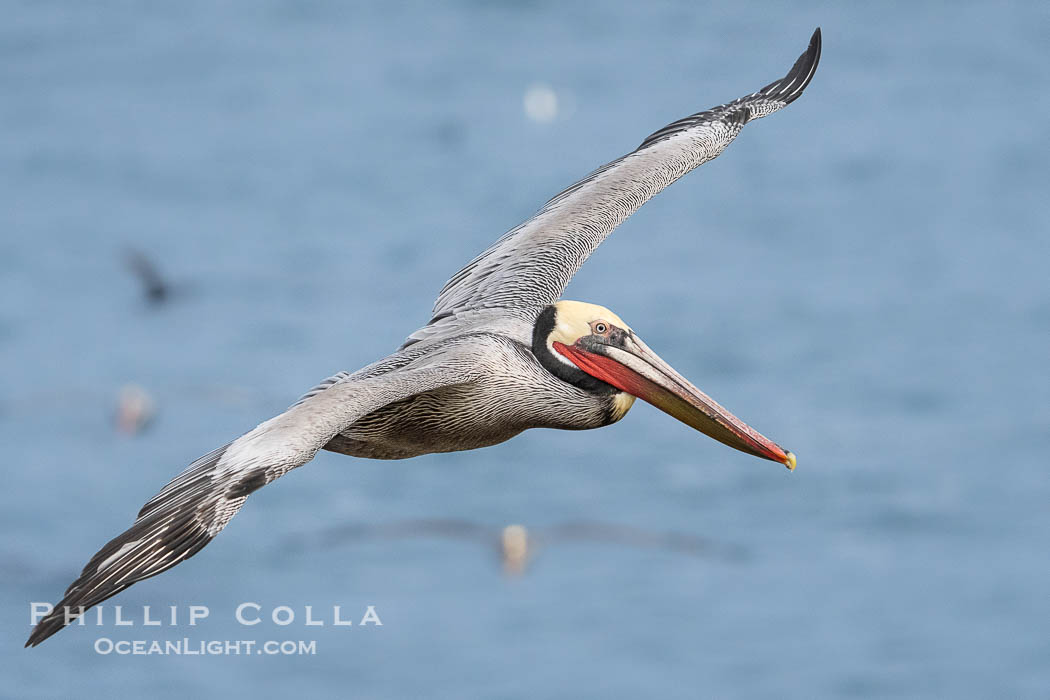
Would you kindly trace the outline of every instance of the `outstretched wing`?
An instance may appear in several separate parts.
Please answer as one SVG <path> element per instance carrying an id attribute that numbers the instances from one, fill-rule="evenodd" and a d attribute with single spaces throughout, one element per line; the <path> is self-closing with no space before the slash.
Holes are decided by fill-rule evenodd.
<path id="1" fill-rule="evenodd" d="M 613 230 L 644 203 L 692 169 L 718 156 L 749 121 L 769 115 L 797 99 L 812 79 L 820 57 L 821 39 L 819 27 L 813 34 L 808 48 L 785 77 L 750 95 L 673 122 L 646 138 L 636 150 L 600 168 L 551 199 L 536 215 L 510 231 L 451 278 L 440 293 L 433 310 L 434 321 L 466 310 L 488 307 L 532 308 L 554 303 L 587 257 Z"/>
<path id="2" fill-rule="evenodd" d="M 143 506 L 132 526 L 95 553 L 54 610 L 36 625 L 25 646 L 36 646 L 88 609 L 137 582 L 156 575 L 192 556 L 210 542 L 240 509 L 249 494 L 311 460 L 328 441 L 359 418 L 390 403 L 440 387 L 473 381 L 477 377 L 469 362 L 442 361 L 359 380 L 340 380 L 304 399 L 234 441 L 196 460 Z"/>
<path id="3" fill-rule="evenodd" d="M 538 534 L 538 539 L 545 544 L 561 541 L 578 542 L 592 542 L 623 545 L 640 548 L 658 549 L 699 556 L 720 556 L 738 558 L 740 554 L 736 548 L 720 544 L 706 538 L 685 533 L 648 531 L 625 525 L 590 521 L 572 521 L 549 527 Z"/>
<path id="4" fill-rule="evenodd" d="M 492 528 L 482 524 L 462 519 L 448 518 L 423 518 L 394 521 L 376 524 L 368 523 L 350 523 L 328 528 L 318 533 L 302 534 L 289 538 L 288 542 L 297 549 L 314 546 L 326 547 L 361 541 L 381 541 L 428 537 L 461 540 L 490 541 L 494 536 Z"/>

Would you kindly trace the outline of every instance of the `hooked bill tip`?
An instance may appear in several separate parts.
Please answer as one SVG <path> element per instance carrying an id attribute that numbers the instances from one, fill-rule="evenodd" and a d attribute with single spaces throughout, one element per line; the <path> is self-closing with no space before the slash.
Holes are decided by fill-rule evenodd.
<path id="1" fill-rule="evenodd" d="M 791 451 L 786 451 L 785 454 L 786 458 L 784 462 L 789 471 L 793 471 L 796 468 L 797 462 L 795 455 Z"/>

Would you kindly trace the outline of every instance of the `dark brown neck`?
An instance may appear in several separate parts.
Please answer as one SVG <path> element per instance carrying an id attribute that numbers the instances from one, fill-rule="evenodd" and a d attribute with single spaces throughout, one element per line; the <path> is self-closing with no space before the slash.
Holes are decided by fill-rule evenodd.
<path id="1" fill-rule="evenodd" d="M 546 341 L 555 328 L 557 309 L 552 305 L 546 307 L 540 314 L 535 323 L 532 342 L 532 350 L 537 359 L 544 368 L 563 381 L 595 395 L 604 396 L 615 394 L 621 392 L 617 388 L 584 372 L 578 368 L 554 356 L 548 346 Z"/>

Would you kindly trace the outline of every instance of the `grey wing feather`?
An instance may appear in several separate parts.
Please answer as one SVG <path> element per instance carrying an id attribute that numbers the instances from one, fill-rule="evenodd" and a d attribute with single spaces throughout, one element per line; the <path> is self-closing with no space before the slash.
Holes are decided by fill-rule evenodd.
<path id="1" fill-rule="evenodd" d="M 343 380 L 331 384 L 225 446 L 196 460 L 143 506 L 131 527 L 105 545 L 87 564 L 79 577 L 69 586 L 62 601 L 34 629 L 25 646 L 35 646 L 59 630 L 84 611 L 137 582 L 163 572 L 199 551 L 226 526 L 252 492 L 311 460 L 330 439 L 359 418 L 387 404 L 436 388 L 473 381 L 477 377 L 471 363 L 441 356 L 424 359 L 425 364 L 358 380 Z"/>
<path id="2" fill-rule="evenodd" d="M 326 390 L 332 386 L 345 380 L 352 375 L 346 371 L 340 371 L 325 379 L 320 382 L 302 395 L 290 408 L 297 406 L 312 397 Z"/>
<path id="3" fill-rule="evenodd" d="M 537 214 L 503 236 L 450 279 L 440 293 L 433 310 L 434 321 L 460 314 L 463 310 L 490 307 L 535 309 L 555 302 L 588 256 L 613 230 L 644 203 L 692 169 L 718 156 L 749 121 L 769 115 L 797 99 L 813 77 L 820 56 L 821 40 L 819 27 L 812 37 L 807 51 L 798 59 L 787 75 L 751 95 L 681 119 L 652 134 L 634 151 L 602 167 L 552 198 Z"/>

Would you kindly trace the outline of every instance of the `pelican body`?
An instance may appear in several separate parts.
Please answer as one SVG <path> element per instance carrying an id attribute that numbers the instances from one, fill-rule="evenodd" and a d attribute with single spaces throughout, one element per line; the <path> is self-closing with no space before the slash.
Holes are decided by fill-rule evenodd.
<path id="1" fill-rule="evenodd" d="M 771 114 L 797 99 L 812 79 L 820 56 L 820 29 L 786 76 L 741 99 L 680 119 L 647 137 L 636 150 L 603 166 L 554 197 L 530 219 L 505 234 L 449 280 L 438 296 L 430 323 L 413 333 L 395 353 L 353 373 L 339 372 L 315 386 L 287 410 L 192 463 L 142 506 L 132 526 L 96 552 L 55 609 L 38 623 L 25 645 L 35 646 L 90 608 L 138 581 L 159 574 L 198 552 L 225 527 L 251 493 L 311 460 L 321 448 L 362 458 L 401 459 L 429 453 L 475 449 L 501 443 L 525 430 L 539 427 L 576 430 L 599 428 L 622 419 L 638 397 L 701 432 L 738 450 L 794 468 L 795 456 L 747 425 L 698 389 L 651 350 L 623 320 L 603 306 L 560 299 L 563 289 L 588 256 L 618 225 L 654 195 L 697 166 L 719 155 L 748 122 Z"/>

